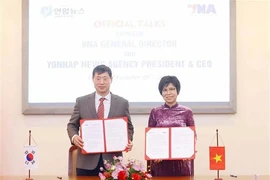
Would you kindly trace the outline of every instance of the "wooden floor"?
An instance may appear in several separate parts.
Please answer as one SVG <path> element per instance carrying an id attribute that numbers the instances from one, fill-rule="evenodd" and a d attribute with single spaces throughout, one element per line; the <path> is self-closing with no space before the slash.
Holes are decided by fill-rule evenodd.
<path id="1" fill-rule="evenodd" d="M 99 180 L 99 177 L 77 177 L 75 176 L 71 177 L 65 176 L 67 177 L 48 176 L 33 176 L 32 179 L 35 180 L 61 180 L 59 179 L 66 180 Z M 150 178 L 153 180 L 215 180 L 215 177 L 207 176 L 196 176 L 194 177 L 156 177 Z M 235 177 L 225 176 L 221 176 L 222 180 L 265 180 L 270 180 L 270 176 L 257 176 L 257 179 L 253 176 L 241 176 Z M 27 176 L 0 176 L 0 180 L 26 180 L 27 178 Z"/>

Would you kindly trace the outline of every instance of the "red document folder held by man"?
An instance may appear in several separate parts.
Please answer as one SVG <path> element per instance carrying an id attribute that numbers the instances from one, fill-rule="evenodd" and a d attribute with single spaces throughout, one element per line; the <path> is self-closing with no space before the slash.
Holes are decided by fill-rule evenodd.
<path id="1" fill-rule="evenodd" d="M 118 117 L 120 118 L 100 119 L 84 119 L 80 120 L 80 126 L 81 124 L 80 133 L 81 137 L 84 142 L 84 146 L 82 149 L 82 153 L 85 154 L 98 153 L 111 152 L 115 152 L 124 151 L 126 148 L 127 143 L 128 144 L 128 122 L 126 117 Z"/>

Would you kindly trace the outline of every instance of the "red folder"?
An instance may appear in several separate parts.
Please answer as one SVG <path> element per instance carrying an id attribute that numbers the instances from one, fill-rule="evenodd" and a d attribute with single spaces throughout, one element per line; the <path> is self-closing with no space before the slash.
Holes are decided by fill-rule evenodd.
<path id="1" fill-rule="evenodd" d="M 173 160 L 190 159 L 195 159 L 195 154 L 196 152 L 195 147 L 196 143 L 195 134 L 195 127 L 193 126 L 187 126 L 189 127 L 151 127 L 145 128 L 145 151 L 145 160 L 163 159 L 164 160 Z M 167 134 L 163 135 L 167 137 L 168 139 L 168 140 L 169 148 L 168 146 L 169 151 L 167 157 L 159 158 L 155 158 L 150 156 L 152 155 L 147 154 L 147 135 L 151 129 L 160 129 L 163 128 L 168 129 L 168 134 L 166 135 Z M 193 134 L 193 138 L 191 143 L 195 144 L 194 145 L 192 149 L 192 151 L 189 157 L 180 157 L 182 156 L 177 157 L 173 157 L 172 154 L 172 130 L 173 128 L 175 129 L 182 130 L 186 129 L 187 130 L 191 130 L 191 132 L 189 133 Z M 164 144 L 161 144 L 161 146 L 164 146 Z M 178 129 L 178 128 L 182 128 L 183 129 Z"/>
<path id="2" fill-rule="evenodd" d="M 103 134 L 104 151 L 90 152 L 89 153 L 86 149 L 82 148 L 81 152 L 83 153 L 81 154 L 94 154 L 98 153 L 115 152 L 124 151 L 126 150 L 126 146 L 125 148 L 120 150 L 114 151 L 107 150 L 107 146 L 108 140 L 106 138 L 106 134 L 107 130 L 105 126 L 105 122 L 108 121 L 118 120 L 121 119 L 125 122 L 126 126 L 127 137 L 123 137 L 127 143 L 126 144 L 127 146 L 128 142 L 128 122 L 127 117 L 118 117 L 120 118 L 116 118 L 100 119 L 81 119 L 80 122 L 80 127 L 81 125 L 80 132 L 80 137 L 82 138 L 83 133 L 82 128 L 82 126 L 85 122 L 90 121 L 101 121 L 102 124 Z M 117 142 L 112 142 L 115 143 Z"/>

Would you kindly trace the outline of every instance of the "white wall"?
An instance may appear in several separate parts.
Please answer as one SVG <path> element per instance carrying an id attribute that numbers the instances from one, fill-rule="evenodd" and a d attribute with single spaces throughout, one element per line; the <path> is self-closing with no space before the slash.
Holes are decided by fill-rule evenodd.
<path id="1" fill-rule="evenodd" d="M 269 122 L 269 104 L 270 100 L 269 93 L 270 86 L 269 79 L 270 75 L 268 34 L 269 36 L 269 11 L 270 13 L 269 1 L 259 0 L 255 1 L 243 0 L 237 2 L 237 110 L 237 114 L 231 115 L 195 115 L 198 137 L 196 166 L 195 175 L 205 175 L 216 174 L 208 169 L 208 148 L 215 134 L 215 129 L 218 128 L 223 141 L 226 146 L 226 152 L 227 170 L 221 172 L 221 174 L 269 174 L 269 151 L 269 144 L 270 146 L 269 134 L 270 127 Z M 0 24 L 0 29 L 3 30 L 0 37 L 3 41 L 3 45 L 0 52 L 1 62 L 1 73 L 0 100 L 1 104 L 0 128 L 1 132 L 0 145 L 2 144 L 0 154 L 0 168 L 3 175 L 26 175 L 27 171 L 23 170 L 23 146 L 28 136 L 28 130 L 31 129 L 34 138 L 38 144 L 39 150 L 39 168 L 31 173 L 39 175 L 45 174 L 52 175 L 67 175 L 67 161 L 68 149 L 70 145 L 66 130 L 66 124 L 69 120 L 69 116 L 25 116 L 21 115 L 21 87 L 22 83 L 21 78 L 21 0 L 2 0 L 0 3 L 3 13 L 3 24 Z M 143 133 L 147 123 L 148 115 L 133 115 L 132 119 L 135 127 L 134 150 L 126 155 L 143 160 Z"/>
<path id="2" fill-rule="evenodd" d="M 2 1 L 0 1 L 0 177 L 2 173 L 2 127 L 1 123 L 2 125 L 2 119 L 1 121 L 2 117 L 2 66 L 3 68 L 2 61 L 2 52 L 1 54 L 2 50 L 2 22 L 3 16 L 1 16 L 2 14 Z"/>
<path id="3" fill-rule="evenodd" d="M 270 23 L 268 23 L 268 60 L 270 61 L 270 31 L 269 33 L 270 29 Z M 268 110 L 269 114 L 268 116 L 269 118 L 269 122 L 268 120 L 269 125 L 268 136 L 268 140 L 270 146 L 270 110 L 269 112 Z M 268 22 L 270 21 L 270 0 L 268 2 L 268 9 L 269 7 L 268 14 Z M 270 173 L 270 155 L 269 156 L 269 161 L 268 159 L 269 165 L 269 175 Z M 269 74 L 268 78 L 270 79 L 270 62 L 269 64 Z M 270 105 L 270 94 L 269 96 L 269 107 Z M 270 90 L 270 82 L 269 85 L 268 89 Z M 270 148 L 270 147 L 269 145 L 269 150 Z M 270 154 L 270 151 L 269 153 Z"/>

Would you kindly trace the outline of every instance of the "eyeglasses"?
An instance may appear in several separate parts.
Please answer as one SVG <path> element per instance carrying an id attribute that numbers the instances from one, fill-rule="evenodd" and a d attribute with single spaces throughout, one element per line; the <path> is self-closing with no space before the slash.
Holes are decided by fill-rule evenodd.
<path id="1" fill-rule="evenodd" d="M 162 90 L 162 94 L 164 94 L 171 93 L 176 91 L 176 88 L 165 88 Z"/>
<path id="2" fill-rule="evenodd" d="M 108 77 L 96 77 L 95 76 L 94 81 L 99 82 L 103 81 L 101 82 L 107 82 L 111 79 Z"/>

